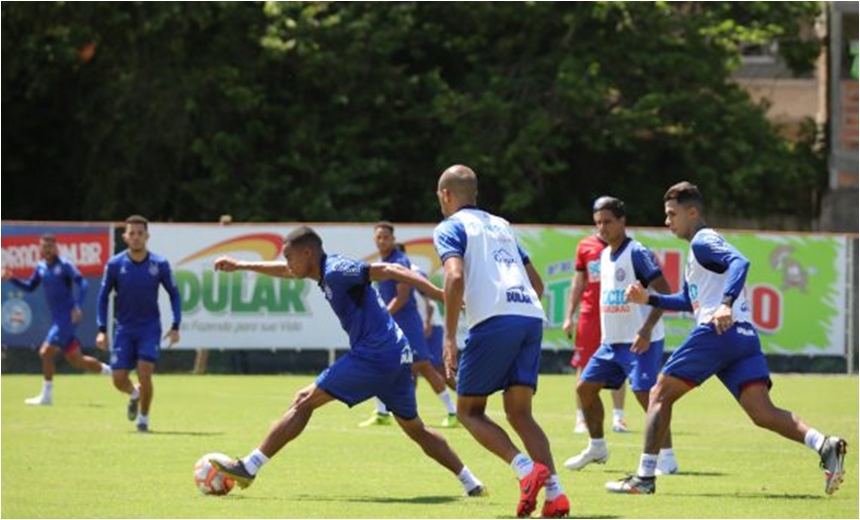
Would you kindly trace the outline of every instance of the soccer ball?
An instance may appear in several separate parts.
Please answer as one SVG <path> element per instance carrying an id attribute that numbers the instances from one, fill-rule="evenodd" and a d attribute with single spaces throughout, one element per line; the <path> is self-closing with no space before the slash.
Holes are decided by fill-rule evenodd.
<path id="1" fill-rule="evenodd" d="M 232 479 L 222 476 L 208 460 L 215 459 L 221 462 L 229 462 L 233 459 L 226 455 L 221 453 L 208 453 L 200 458 L 196 463 L 194 469 L 194 476 L 195 484 L 201 493 L 205 495 L 225 495 L 229 493 L 234 486 L 235 482 Z"/>

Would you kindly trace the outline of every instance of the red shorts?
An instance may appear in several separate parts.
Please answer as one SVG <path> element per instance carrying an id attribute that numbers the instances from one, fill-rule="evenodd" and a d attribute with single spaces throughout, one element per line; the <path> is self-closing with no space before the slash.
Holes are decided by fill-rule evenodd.
<path id="1" fill-rule="evenodd" d="M 601 337 L 601 333 L 599 315 L 586 315 L 580 317 L 577 323 L 576 337 L 573 355 L 570 363 L 573 368 L 584 368 L 587 364 L 600 345 Z"/>

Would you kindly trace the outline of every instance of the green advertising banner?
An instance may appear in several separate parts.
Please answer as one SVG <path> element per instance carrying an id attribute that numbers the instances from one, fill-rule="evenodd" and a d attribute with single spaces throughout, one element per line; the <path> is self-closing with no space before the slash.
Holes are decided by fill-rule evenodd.
<path id="1" fill-rule="evenodd" d="M 768 353 L 843 355 L 845 351 L 846 253 L 846 237 L 804 234 L 725 232 L 724 237 L 752 262 L 746 285 L 747 296 L 751 304 L 754 323 L 759 331 L 764 351 Z M 561 330 L 569 294 L 576 248 L 579 241 L 594 232 L 593 228 L 521 226 L 517 229 L 518 238 L 542 276 L 546 287 L 543 301 L 549 323 L 544 338 L 544 348 L 569 349 L 572 343 Z M 628 228 L 628 234 L 650 248 L 655 254 L 672 289 L 680 291 L 689 244 L 675 237 L 667 230 Z M 692 315 L 685 313 L 666 313 L 665 318 L 667 350 L 674 349 L 683 341 L 693 326 Z"/>

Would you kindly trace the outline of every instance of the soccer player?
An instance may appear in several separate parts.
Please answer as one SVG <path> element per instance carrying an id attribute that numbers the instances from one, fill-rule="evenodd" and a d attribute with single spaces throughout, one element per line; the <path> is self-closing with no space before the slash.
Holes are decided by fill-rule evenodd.
<path id="1" fill-rule="evenodd" d="M 119 391 L 130 395 L 126 417 L 131 421 L 137 420 L 136 427 L 139 432 L 149 432 L 149 416 L 154 390 L 152 377 L 159 357 L 162 328 L 158 303 L 159 286 L 163 286 L 170 297 L 173 319 L 171 327 L 164 337 L 171 346 L 179 341 L 179 330 L 181 319 L 181 309 L 180 296 L 168 261 L 148 250 L 146 245 L 149 237 L 147 219 L 139 215 L 133 215 L 126 219 L 123 237 L 128 249 L 111 258 L 106 265 L 98 297 L 98 308 L 96 345 L 105 351 L 110 345 L 107 335 L 108 311 L 108 300 L 111 292 L 116 291 L 115 307 L 116 327 L 111 353 L 111 364 L 114 385 Z M 128 374 L 132 370 L 137 370 L 138 384 L 133 385 Z"/>
<path id="2" fill-rule="evenodd" d="M 45 234 L 40 237 L 40 250 L 42 258 L 30 278 L 25 281 L 15 279 L 7 268 L 2 269 L 2 281 L 10 281 L 17 287 L 27 292 L 35 291 L 44 281 L 45 294 L 52 317 L 52 324 L 40 348 L 39 353 L 42 364 L 43 384 L 41 393 L 36 397 L 25 399 L 27 405 L 52 405 L 53 379 L 55 371 L 55 356 L 61 350 L 66 359 L 73 367 L 90 372 L 105 374 L 111 374 L 110 367 L 93 357 L 82 355 L 80 345 L 76 335 L 76 328 L 82 316 L 82 308 L 89 286 L 74 264 L 59 255 L 56 237 L 51 234 Z M 77 298 L 73 292 L 73 285 L 78 285 Z"/>
<path id="3" fill-rule="evenodd" d="M 402 329 L 413 351 L 414 357 L 412 367 L 413 372 L 424 377 L 428 382 L 436 395 L 446 408 L 447 415 L 440 426 L 450 428 L 457 425 L 455 406 L 446 386 L 445 378 L 436 371 L 431 363 L 431 356 L 424 335 L 424 327 L 418 310 L 413 288 L 407 284 L 393 279 L 381 281 L 378 286 L 379 293 L 398 326 Z M 374 238 L 381 262 L 398 264 L 410 270 L 412 263 L 406 255 L 395 247 L 394 227 L 392 223 L 385 221 L 376 224 L 374 228 Z M 382 424 L 390 424 L 391 418 L 383 402 L 377 398 L 375 413 L 359 425 L 363 427 Z"/>
<path id="4" fill-rule="evenodd" d="M 543 283 L 524 251 L 519 247 L 508 221 L 477 208 L 477 176 L 469 167 L 454 164 L 440 175 L 437 194 L 444 219 L 434 230 L 434 244 L 444 266 L 445 335 L 442 349 L 448 376 L 457 375 L 457 411 L 459 420 L 480 444 L 509 464 L 519 479 L 521 494 L 516 513 L 520 517 L 527 517 L 534 511 L 540 489 L 546 486 L 546 500 L 542 512 L 543 517 L 559 517 L 568 515 L 570 507 L 555 470 L 548 439 L 532 415 L 532 400 L 536 389 L 545 315 L 540 301 Z M 525 446 L 528 455 L 521 452 L 513 443 L 507 433 L 486 414 L 487 396 L 501 390 L 507 419 Z M 469 323 L 469 333 L 460 361 L 456 339 L 460 310 L 464 302 Z"/>
<path id="5" fill-rule="evenodd" d="M 601 336 L 599 306 L 600 288 L 600 254 L 606 246 L 606 242 L 601 239 L 598 233 L 587 237 L 580 241 L 577 247 L 575 262 L 575 273 L 572 279 L 566 317 L 562 327 L 570 340 L 573 336 L 574 326 L 574 317 L 579 307 L 579 314 L 576 324 L 576 335 L 573 353 L 570 364 L 580 375 L 599 346 Z M 622 386 L 610 392 L 614 406 L 612 430 L 623 434 L 628 431 L 624 416 L 625 386 L 622 382 Z M 575 433 L 587 433 L 588 430 L 578 394 L 576 394 L 576 416 Z"/>
<path id="6" fill-rule="evenodd" d="M 683 288 L 679 293 L 668 295 L 649 294 L 639 285 L 630 285 L 626 291 L 626 300 L 670 310 L 693 312 L 697 323 L 690 335 L 669 357 L 650 396 L 643 454 L 636 475 L 605 485 L 611 493 L 650 494 L 656 492 L 655 467 L 658 450 L 668 431 L 674 402 L 715 374 L 732 394 L 754 424 L 805 445 L 819 454 L 825 474 L 825 493 L 830 494 L 837 490 L 843 479 L 846 441 L 838 437 L 823 435 L 792 412 L 778 408 L 770 401 L 769 390 L 772 384 L 756 330 L 751 322 L 750 307 L 743 290 L 750 262 L 705 222 L 703 199 L 697 186 L 685 181 L 669 187 L 664 197 L 665 223 L 676 236 L 690 242 Z"/>
<path id="7" fill-rule="evenodd" d="M 603 431 L 604 409 L 598 393 L 604 388 L 618 388 L 629 377 L 631 389 L 644 410 L 648 408 L 649 392 L 658 376 L 664 348 L 664 332 L 661 309 L 636 306 L 624 301 L 624 290 L 635 279 L 653 292 L 669 293 L 670 289 L 652 253 L 639 242 L 628 237 L 626 233 L 626 210 L 624 202 L 614 197 L 605 196 L 597 199 L 593 207 L 593 216 L 600 238 L 609 246 L 602 251 L 599 263 L 601 344 L 584 369 L 577 385 L 577 393 L 582 405 L 590 436 L 590 445 L 578 455 L 567 460 L 564 465 L 571 470 L 580 470 L 592 462 L 602 464 L 608 460 L 609 454 Z M 657 473 L 674 474 L 679 470 L 671 445 L 671 440 L 668 435 L 665 444 L 661 447 Z"/>
<path id="8" fill-rule="evenodd" d="M 221 473 L 234 479 L 243 489 L 251 484 L 262 466 L 288 443 L 301 434 L 315 410 L 334 400 L 338 400 L 351 407 L 375 396 L 379 397 L 393 414 L 399 426 L 429 456 L 457 476 L 467 496 L 484 495 L 483 485 L 461 461 L 442 436 L 425 426 L 417 412 L 412 370 L 413 352 L 406 338 L 371 284 L 372 281 L 395 280 L 418 288 L 441 299 L 441 290 L 400 264 L 358 262 L 338 255 L 327 255 L 318 234 L 311 227 L 301 226 L 285 236 L 283 252 L 286 262 L 248 262 L 226 257 L 216 258 L 215 269 L 225 271 L 247 270 L 275 277 L 315 280 L 349 336 L 350 350 L 319 375 L 315 382 L 299 391 L 286 413 L 271 429 L 261 444 L 245 458 L 224 464 L 215 459 L 210 461 Z"/>

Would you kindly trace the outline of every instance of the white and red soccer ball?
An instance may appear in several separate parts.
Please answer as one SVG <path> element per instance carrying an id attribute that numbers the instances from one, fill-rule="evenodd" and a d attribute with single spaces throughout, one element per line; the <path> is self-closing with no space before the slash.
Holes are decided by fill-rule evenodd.
<path id="1" fill-rule="evenodd" d="M 229 493 L 236 483 L 233 480 L 220 474 L 216 469 L 209 461 L 213 459 L 226 463 L 232 460 L 229 456 L 219 453 L 208 453 L 200 458 L 195 464 L 194 475 L 195 484 L 201 493 L 205 495 L 225 495 Z"/>

